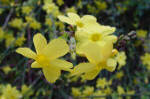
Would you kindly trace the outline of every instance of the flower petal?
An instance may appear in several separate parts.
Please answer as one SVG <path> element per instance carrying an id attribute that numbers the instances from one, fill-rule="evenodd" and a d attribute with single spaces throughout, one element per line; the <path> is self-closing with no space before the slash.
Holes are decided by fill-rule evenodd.
<path id="1" fill-rule="evenodd" d="M 36 58 L 36 53 L 31 50 L 32 49 L 26 48 L 19 48 L 15 51 L 18 53 L 24 56 L 29 58 L 34 59 Z"/>
<path id="2" fill-rule="evenodd" d="M 84 52 L 83 54 L 85 55 L 90 62 L 95 64 L 99 63 L 102 59 L 101 53 L 100 52 L 100 48 L 97 44 L 91 43 L 90 43 L 85 46 L 81 48 L 80 47 L 80 52 Z M 82 51 L 81 50 L 82 48 Z"/>
<path id="3" fill-rule="evenodd" d="M 41 68 L 42 67 L 38 62 L 34 61 L 31 65 L 32 68 Z"/>
<path id="4" fill-rule="evenodd" d="M 107 69 L 108 71 L 112 71 L 110 72 L 114 71 L 117 65 L 117 61 L 114 59 L 110 58 L 107 60 L 107 64 L 106 62 L 107 66 L 104 68 Z"/>
<path id="5" fill-rule="evenodd" d="M 69 13 L 67 14 L 71 20 L 75 23 L 78 21 L 80 21 L 80 17 L 75 13 Z"/>
<path id="6" fill-rule="evenodd" d="M 71 25 L 75 25 L 72 20 L 68 19 L 70 18 L 65 16 L 60 15 L 59 17 L 58 15 L 58 19 L 63 22 L 67 22 L 66 23 Z"/>
<path id="7" fill-rule="evenodd" d="M 88 63 L 80 63 L 79 65 L 75 66 L 75 67 L 72 72 L 71 74 L 72 76 L 77 75 L 81 75 L 79 74 L 85 73 L 91 71 L 91 69 L 92 69 L 96 66 L 94 64 Z"/>
<path id="8" fill-rule="evenodd" d="M 42 34 L 39 33 L 37 34 L 33 37 L 33 40 L 36 51 L 38 54 L 41 53 L 42 50 L 45 46 L 46 48 L 47 42 L 45 38 Z"/>
<path id="9" fill-rule="evenodd" d="M 51 65 L 56 67 L 60 69 L 61 70 L 71 71 L 71 69 L 73 66 L 73 64 L 64 60 L 58 59 L 56 59 L 50 62 Z"/>
<path id="10" fill-rule="evenodd" d="M 82 23 L 87 23 L 88 25 L 92 24 L 95 24 L 97 21 L 96 17 L 95 17 L 91 15 L 86 15 L 84 16 L 80 19 L 84 22 Z"/>
<path id="11" fill-rule="evenodd" d="M 60 38 L 52 40 L 50 43 L 48 43 L 47 47 L 43 49 L 42 53 L 48 57 L 52 60 L 53 59 L 55 59 L 59 57 L 64 56 L 68 51 L 69 53 L 69 47 L 64 39 L 61 39 Z"/>
<path id="12" fill-rule="evenodd" d="M 101 69 L 96 69 L 96 68 L 92 70 L 91 71 L 86 73 L 82 76 L 83 78 L 84 79 L 89 80 L 93 80 L 99 73 Z"/>
<path id="13" fill-rule="evenodd" d="M 48 66 L 50 67 L 44 67 L 43 70 L 44 75 L 48 82 L 53 83 L 58 79 L 61 74 L 61 73 L 60 69 L 56 68 L 52 66 Z"/>

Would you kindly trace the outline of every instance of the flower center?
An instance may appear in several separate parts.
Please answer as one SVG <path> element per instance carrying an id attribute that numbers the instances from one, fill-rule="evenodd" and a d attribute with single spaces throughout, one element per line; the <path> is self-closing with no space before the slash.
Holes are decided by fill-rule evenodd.
<path id="1" fill-rule="evenodd" d="M 101 38 L 101 34 L 92 34 L 90 39 L 94 42 L 99 41 Z"/>
<path id="2" fill-rule="evenodd" d="M 36 60 L 39 64 L 44 65 L 48 65 L 49 63 L 49 62 L 48 58 L 44 55 L 37 55 Z"/>
<path id="3" fill-rule="evenodd" d="M 82 22 L 78 21 L 76 23 L 78 27 L 82 28 L 84 25 Z"/>

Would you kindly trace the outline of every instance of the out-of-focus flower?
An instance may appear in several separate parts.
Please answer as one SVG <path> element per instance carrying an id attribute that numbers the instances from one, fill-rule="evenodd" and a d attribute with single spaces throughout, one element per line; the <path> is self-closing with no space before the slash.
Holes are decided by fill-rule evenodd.
<path id="1" fill-rule="evenodd" d="M 22 9 L 22 13 L 24 14 L 28 14 L 26 15 L 30 14 L 33 8 L 30 6 L 23 6 Z"/>
<path id="2" fill-rule="evenodd" d="M 88 96 L 92 95 L 94 91 L 94 87 L 88 86 L 87 85 L 83 91 L 83 96 Z"/>
<path id="3" fill-rule="evenodd" d="M 141 30 L 143 29 L 135 31 L 137 32 L 137 37 L 141 38 L 145 38 L 147 35 L 147 31 L 145 30 Z"/>
<path id="4" fill-rule="evenodd" d="M 10 23 L 9 21 L 10 26 L 14 27 L 15 28 L 22 29 L 23 25 L 23 22 L 21 18 L 17 18 L 13 19 Z"/>
<path id="5" fill-rule="evenodd" d="M 150 69 L 150 54 L 149 53 L 145 53 L 144 56 L 141 57 L 141 59 L 143 63 L 149 71 Z"/>
<path id="6" fill-rule="evenodd" d="M 16 88 L 17 87 L 13 87 L 9 84 L 3 89 L 2 94 L 2 95 L 1 99 L 21 99 L 22 95 Z"/>
<path id="7" fill-rule="evenodd" d="M 27 39 L 23 36 L 25 35 L 22 36 L 17 38 L 15 42 L 15 45 L 18 46 L 22 46 L 26 40 Z"/>
<path id="8" fill-rule="evenodd" d="M 7 65 L 3 67 L 2 70 L 3 70 L 5 74 L 7 74 L 12 70 L 9 65 Z"/>
<path id="9" fill-rule="evenodd" d="M 21 89 L 21 91 L 22 95 L 27 96 L 31 96 L 33 94 L 33 90 L 28 86 L 27 85 L 23 85 Z"/>
<path id="10" fill-rule="evenodd" d="M 126 57 L 125 52 L 119 52 L 116 56 L 115 58 L 117 61 L 119 65 L 118 69 L 121 69 L 123 65 L 124 66 L 126 63 Z"/>
<path id="11" fill-rule="evenodd" d="M 78 88 L 74 88 L 73 86 L 72 91 L 72 95 L 75 97 L 81 96 L 82 95 L 80 89 Z"/>
<path id="12" fill-rule="evenodd" d="M 77 13 L 76 9 L 74 8 L 76 7 L 72 7 L 70 8 L 66 8 L 66 12 L 69 13 Z"/>

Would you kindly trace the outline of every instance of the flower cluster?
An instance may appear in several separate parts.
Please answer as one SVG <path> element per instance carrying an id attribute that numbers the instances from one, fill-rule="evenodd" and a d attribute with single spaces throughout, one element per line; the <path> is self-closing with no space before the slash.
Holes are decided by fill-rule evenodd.
<path id="1" fill-rule="evenodd" d="M 61 74 L 61 70 L 70 71 L 72 76 L 77 75 L 81 75 L 84 79 L 91 80 L 95 78 L 99 73 L 101 70 L 105 69 L 111 72 L 115 70 L 118 61 L 121 65 L 125 65 L 124 58 L 123 59 L 123 63 L 120 55 L 118 59 L 117 56 L 118 51 L 117 50 L 113 48 L 113 44 L 117 41 L 117 37 L 112 33 L 116 30 L 115 29 L 114 27 L 106 26 L 99 24 L 94 16 L 88 15 L 86 15 L 81 18 L 76 14 L 74 13 L 68 13 L 68 17 L 64 16 L 57 16 L 60 20 L 78 28 L 75 32 L 76 44 L 76 53 L 77 53 L 81 56 L 85 56 L 88 60 L 90 62 L 85 62 L 79 64 L 73 68 L 73 67 L 72 63 L 66 61 L 61 59 L 57 59 L 62 56 L 63 56 L 69 52 L 69 47 L 66 42 L 65 40 L 59 38 L 55 39 L 48 43 L 47 42 L 45 38 L 39 33 L 34 36 L 33 40 L 36 51 L 36 53 L 32 51 L 28 48 L 19 48 L 15 51 L 23 55 L 36 61 L 32 63 L 31 67 L 34 68 L 42 68 L 43 74 L 44 72 L 45 77 L 49 82 L 53 83 L 58 79 Z"/>

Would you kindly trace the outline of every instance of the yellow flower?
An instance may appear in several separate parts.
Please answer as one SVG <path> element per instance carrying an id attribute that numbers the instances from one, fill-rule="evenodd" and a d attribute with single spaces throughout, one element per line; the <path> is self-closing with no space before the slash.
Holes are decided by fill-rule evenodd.
<path id="1" fill-rule="evenodd" d="M 70 7 L 72 8 L 66 8 L 66 12 L 69 13 L 77 13 L 77 12 L 74 6 Z"/>
<path id="2" fill-rule="evenodd" d="M 104 10 L 108 7 L 107 6 L 106 2 L 97 1 L 95 0 L 95 4 L 97 5 L 98 11 Z"/>
<path id="3" fill-rule="evenodd" d="M 137 32 L 137 37 L 141 38 L 145 38 L 147 35 L 147 31 L 145 30 L 141 30 L 143 29 L 135 31 Z"/>
<path id="4" fill-rule="evenodd" d="M 21 91 L 22 95 L 29 96 L 31 96 L 33 93 L 32 89 L 26 85 L 23 85 L 21 89 Z"/>
<path id="5" fill-rule="evenodd" d="M 29 26 L 33 29 L 36 30 L 36 29 L 40 29 L 41 28 L 41 24 L 37 21 L 35 20 L 31 22 Z"/>
<path id="6" fill-rule="evenodd" d="M 12 45 L 15 40 L 15 36 L 14 38 L 13 34 L 5 34 L 5 40 L 6 38 L 5 45 L 7 48 Z"/>
<path id="7" fill-rule="evenodd" d="M 68 52 L 69 52 L 69 47 L 66 42 L 65 40 L 61 39 L 55 39 L 50 42 L 47 45 L 47 42 L 45 38 L 40 34 L 39 33 L 34 36 L 33 40 L 35 47 L 37 53 L 33 52 L 31 49 L 27 48 L 18 48 L 16 51 L 17 53 L 22 54 L 22 55 L 35 60 L 36 61 L 32 63 L 31 67 L 34 68 L 42 68 L 43 71 L 46 78 L 50 83 L 54 83 L 59 77 L 61 73 L 61 69 L 62 70 L 70 71 L 72 67 L 73 67 L 71 63 L 64 60 L 58 59 L 60 57 L 64 55 Z"/>
<path id="8" fill-rule="evenodd" d="M 30 6 L 23 6 L 22 9 L 22 13 L 25 14 L 30 14 L 31 10 L 32 12 L 32 7 Z"/>
<path id="9" fill-rule="evenodd" d="M 103 49 L 99 48 L 100 47 L 94 44 L 89 44 L 89 45 L 83 48 L 84 52 L 85 57 L 86 56 L 89 61 L 90 62 L 82 63 L 78 64 L 80 65 L 75 66 L 75 67 L 72 72 L 72 76 L 77 75 L 83 74 L 84 72 L 83 78 L 88 79 L 86 80 L 91 80 L 95 78 L 99 73 L 102 69 L 106 69 L 112 72 L 113 71 L 114 71 L 116 67 L 116 63 L 115 59 L 111 58 L 108 57 L 111 56 L 112 52 L 112 47 L 108 48 L 110 47 L 108 46 L 104 48 L 103 47 L 101 48 Z M 107 62 L 109 61 L 114 61 L 112 62 Z M 112 64 L 107 64 L 109 63 L 114 63 Z M 104 51 L 104 54 L 102 52 Z M 106 58 L 106 60 L 103 59 Z M 104 50 L 102 51 L 100 50 L 102 50 Z"/>
<path id="10" fill-rule="evenodd" d="M 97 19 L 93 16 L 89 15 L 86 15 L 81 18 L 76 14 L 74 13 L 67 13 L 68 17 L 64 16 L 60 15 L 62 16 L 58 16 L 58 19 L 61 21 L 74 26 L 77 26 L 78 29 L 82 28 L 88 25 L 90 25 L 96 23 L 97 23 Z"/>
<path id="11" fill-rule="evenodd" d="M 22 29 L 23 25 L 23 22 L 21 18 L 16 18 L 14 19 L 10 22 L 9 23 L 12 27 L 20 29 Z"/>
<path id="12" fill-rule="evenodd" d="M 125 93 L 124 89 L 120 86 L 118 86 L 117 89 L 118 94 L 120 95 L 125 94 Z"/>
<path id="13" fill-rule="evenodd" d="M 50 27 L 52 27 L 52 20 L 50 18 L 46 18 L 45 24 L 49 26 Z"/>
<path id="14" fill-rule="evenodd" d="M 97 91 L 92 95 L 95 96 L 105 96 L 103 97 L 98 97 L 100 98 L 97 97 L 93 99 L 106 99 L 105 95 L 106 97 L 106 94 L 100 90 L 99 90 Z"/>
<path id="15" fill-rule="evenodd" d="M 25 35 L 22 36 L 17 38 L 16 42 L 15 40 L 15 45 L 18 46 L 22 46 L 24 43 L 26 39 L 24 36 Z"/>
<path id="16" fill-rule="evenodd" d="M 124 73 L 125 72 L 121 71 L 116 73 L 116 77 L 117 79 L 121 79 L 124 75 Z"/>
<path id="17" fill-rule="evenodd" d="M 119 52 L 116 56 L 115 58 L 119 64 L 119 65 L 118 69 L 122 69 L 120 68 L 126 64 L 126 57 L 125 52 Z"/>
<path id="18" fill-rule="evenodd" d="M 79 88 L 74 88 L 73 86 L 72 90 L 72 94 L 74 97 L 81 96 L 81 92 Z"/>
<path id="19" fill-rule="evenodd" d="M 4 39 L 4 32 L 2 28 L 0 26 L 0 40 Z"/>
<path id="20" fill-rule="evenodd" d="M 112 91 L 110 87 L 106 87 L 108 88 L 104 89 L 104 93 L 107 95 L 113 94 L 112 93 Z"/>
<path id="21" fill-rule="evenodd" d="M 55 17 L 56 17 L 60 14 L 58 6 L 55 5 L 55 3 L 45 3 L 43 7 L 43 8 L 46 12 L 47 14 L 51 14 Z"/>
<path id="22" fill-rule="evenodd" d="M 86 86 L 84 90 L 83 91 L 83 96 L 88 96 L 92 95 L 94 91 L 94 87 Z"/>
<path id="23" fill-rule="evenodd" d="M 96 87 L 99 88 L 99 87 L 103 89 L 106 88 L 104 87 L 108 85 L 108 84 L 106 80 L 106 78 L 101 78 L 103 79 L 99 78 L 97 81 Z"/>
<path id="24" fill-rule="evenodd" d="M 147 68 L 149 71 L 150 69 L 150 54 L 149 53 L 145 53 L 144 56 L 141 57 L 141 59 L 143 63 Z"/>
<path id="25" fill-rule="evenodd" d="M 116 30 L 114 29 L 116 28 L 107 26 L 96 24 L 94 25 L 85 27 L 84 29 L 80 30 L 79 30 L 75 33 L 75 37 L 77 41 L 76 51 L 78 55 L 83 54 L 84 50 L 82 50 L 83 48 L 84 47 L 90 44 L 91 43 L 93 43 L 99 46 L 103 49 L 105 49 L 103 53 L 104 53 L 108 52 L 107 53 L 111 51 L 106 52 L 108 51 L 105 50 L 109 50 L 109 49 L 109 47 L 112 52 L 113 42 L 114 44 L 117 40 L 117 37 L 114 35 L 111 34 Z M 107 45 L 107 49 L 106 47 Z"/>
<path id="26" fill-rule="evenodd" d="M 8 65 L 6 67 L 5 65 L 2 69 L 6 75 L 7 74 L 11 71 L 11 69 L 9 65 Z"/>
<path id="27" fill-rule="evenodd" d="M 17 87 L 13 87 L 9 84 L 3 89 L 2 94 L 2 99 L 21 99 L 22 95 L 16 88 Z"/>
<path id="28" fill-rule="evenodd" d="M 64 4 L 64 1 L 62 0 L 57 0 L 57 4 L 60 6 Z"/>

